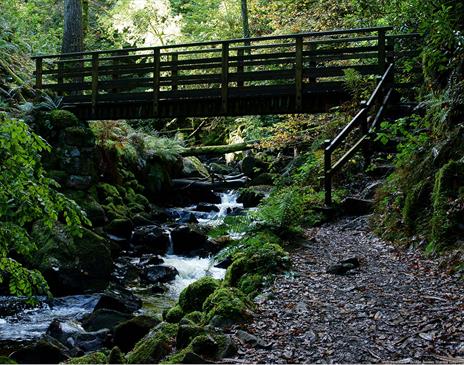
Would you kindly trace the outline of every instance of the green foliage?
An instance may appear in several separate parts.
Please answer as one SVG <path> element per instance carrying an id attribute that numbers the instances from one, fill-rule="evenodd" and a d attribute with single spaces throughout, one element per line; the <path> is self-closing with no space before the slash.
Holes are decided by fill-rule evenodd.
<path id="1" fill-rule="evenodd" d="M 107 364 L 107 357 L 104 353 L 100 352 L 94 352 L 80 357 L 74 358 L 73 358 L 65 363 L 69 364 Z"/>
<path id="2" fill-rule="evenodd" d="M 367 100 L 371 94 L 374 89 L 375 84 L 373 77 L 369 76 L 364 76 L 354 69 L 344 69 L 344 81 L 346 90 L 350 93 L 355 101 Z"/>
<path id="3" fill-rule="evenodd" d="M 0 115 L 0 159 L 2 163 L 0 167 L 0 254 L 3 283 L 8 277 L 10 293 L 17 295 L 33 295 L 36 291 L 43 292 L 45 287 L 43 278 L 36 272 L 27 270 L 20 263 L 8 258 L 14 253 L 26 258 L 30 257 L 37 249 L 36 243 L 30 239 L 29 228 L 34 221 L 42 220 L 45 227 L 52 228 L 55 221 L 59 219 L 64 220 L 73 234 L 79 235 L 81 221 L 90 224 L 80 209 L 75 203 L 56 191 L 58 184 L 47 176 L 40 163 L 40 153 L 51 150 L 49 145 L 40 137 L 32 132 L 25 123 L 19 120 L 10 118 L 5 115 Z"/>

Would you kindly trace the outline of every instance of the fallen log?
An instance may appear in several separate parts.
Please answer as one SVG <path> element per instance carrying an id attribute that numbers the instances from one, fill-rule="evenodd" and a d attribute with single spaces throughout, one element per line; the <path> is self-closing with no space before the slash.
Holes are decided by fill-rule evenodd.
<path id="1" fill-rule="evenodd" d="M 180 155 L 185 157 L 188 156 L 211 155 L 221 155 L 229 153 L 242 151 L 249 150 L 255 148 L 258 141 L 250 141 L 252 142 L 247 142 L 235 144 L 228 145 L 210 146 L 205 146 L 185 148 L 185 149 L 181 151 Z"/>

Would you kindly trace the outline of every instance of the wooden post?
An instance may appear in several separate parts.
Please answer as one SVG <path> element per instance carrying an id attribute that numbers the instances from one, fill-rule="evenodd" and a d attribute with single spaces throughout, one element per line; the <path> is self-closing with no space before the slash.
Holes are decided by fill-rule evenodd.
<path id="1" fill-rule="evenodd" d="M 386 33 L 385 29 L 380 29 L 378 32 L 378 63 L 381 74 L 383 74 L 386 70 Z"/>
<path id="2" fill-rule="evenodd" d="M 330 148 L 331 140 L 325 140 L 324 143 L 324 178 L 325 200 L 325 205 L 329 208 L 332 204 L 332 183 L 331 160 L 331 153 Z"/>
<path id="3" fill-rule="evenodd" d="M 309 46 L 309 51 L 311 52 L 309 66 L 310 69 L 315 68 L 317 65 L 316 60 L 315 62 L 316 58 L 317 45 L 312 43 L 310 43 Z M 317 81 L 316 77 L 310 77 L 309 80 L 310 83 L 316 83 Z"/>
<path id="4" fill-rule="evenodd" d="M 238 49 L 237 54 L 238 64 L 237 69 L 237 73 L 239 74 L 244 73 L 244 50 L 242 49 Z M 237 80 L 237 87 L 244 87 L 244 82 L 243 80 L 239 80 L 238 82 Z M 237 77 L 242 77 L 239 75 L 237 75 Z"/>
<path id="5" fill-rule="evenodd" d="M 57 79 L 58 89 L 58 95 L 61 96 L 63 95 L 63 91 L 64 77 L 64 64 L 61 62 L 59 62 L 58 65 L 58 75 Z"/>
<path id="6" fill-rule="evenodd" d="M 223 115 L 226 115 L 228 111 L 228 94 L 229 72 L 229 42 L 222 42 L 222 71 L 221 76 L 222 74 L 221 80 L 222 78 L 221 87 L 221 98 L 222 102 L 221 107 L 221 111 Z"/>
<path id="7" fill-rule="evenodd" d="M 295 89 L 296 93 L 295 100 L 295 104 L 296 112 L 302 112 L 303 92 L 303 37 L 297 36 L 295 41 L 296 41 L 295 48 L 296 46 L 295 69 Z"/>
<path id="8" fill-rule="evenodd" d="M 96 117 L 97 104 L 98 90 L 98 77 L 99 59 L 99 55 L 100 54 L 96 53 L 92 55 L 92 117 Z"/>
<path id="9" fill-rule="evenodd" d="M 118 68 L 119 64 L 119 60 L 120 59 L 116 58 L 112 60 L 113 71 L 111 75 L 112 81 L 117 81 L 119 78 L 119 73 L 115 70 Z M 118 93 L 118 88 L 115 88 L 111 89 L 112 94 L 113 93 Z M 120 54 L 116 54 L 117 57 Z"/>
<path id="10" fill-rule="evenodd" d="M 43 60 L 41 57 L 37 57 L 39 58 L 36 58 L 36 85 L 34 86 L 38 89 L 41 89 L 43 85 Z"/>
<path id="11" fill-rule="evenodd" d="M 369 131 L 368 120 L 368 114 L 367 105 L 366 101 L 362 101 L 360 104 L 361 108 L 363 108 L 363 113 L 361 114 L 360 123 L 361 136 L 365 136 L 368 135 Z M 370 151 L 369 146 L 369 140 L 365 139 L 361 147 L 364 160 L 364 167 L 366 168 L 370 165 L 371 161 Z"/>
<path id="12" fill-rule="evenodd" d="M 173 53 L 171 57 L 172 67 L 171 72 L 171 76 L 172 80 L 171 87 L 172 90 L 178 90 L 178 79 L 177 81 L 178 73 L 178 55 L 177 53 Z"/>
<path id="13" fill-rule="evenodd" d="M 153 116 L 156 117 L 159 115 L 159 102 L 160 80 L 160 57 L 161 57 L 159 48 L 155 48 L 153 56 L 154 58 L 153 82 Z"/>

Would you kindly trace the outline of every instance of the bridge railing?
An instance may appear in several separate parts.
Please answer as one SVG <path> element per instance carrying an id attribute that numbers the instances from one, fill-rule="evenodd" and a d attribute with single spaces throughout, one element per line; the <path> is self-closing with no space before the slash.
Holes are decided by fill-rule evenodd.
<path id="1" fill-rule="evenodd" d="M 324 144 L 324 176 L 325 204 L 330 207 L 332 204 L 332 181 L 334 174 L 340 170 L 353 156 L 357 152 L 362 148 L 365 160 L 370 161 L 370 157 L 366 148 L 366 143 L 370 133 L 374 132 L 384 117 L 385 111 L 390 102 L 392 96 L 394 84 L 394 64 L 390 62 L 387 69 L 375 88 L 368 101 L 361 104 L 361 109 L 354 117 L 333 140 L 326 140 Z M 334 163 L 332 161 L 332 155 L 338 148 L 344 144 L 350 134 L 359 128 L 361 137 Z"/>
<path id="2" fill-rule="evenodd" d="M 380 75 L 385 72 L 389 58 L 396 57 L 392 36 L 387 34 L 391 27 L 368 28 L 306 33 L 245 39 L 238 39 L 163 46 L 36 56 L 36 87 L 52 91 L 64 97 L 65 103 L 90 103 L 94 114 L 100 103 L 140 101 L 151 102 L 153 106 L 153 116 L 157 116 L 160 100 L 182 98 L 215 98 L 221 100 L 221 113 L 227 115 L 230 98 L 246 95 L 265 95 L 269 93 L 284 92 L 292 96 L 296 112 L 302 111 L 303 95 L 313 91 L 324 92 L 343 88 L 343 78 L 347 69 L 353 69 L 364 75 Z"/>

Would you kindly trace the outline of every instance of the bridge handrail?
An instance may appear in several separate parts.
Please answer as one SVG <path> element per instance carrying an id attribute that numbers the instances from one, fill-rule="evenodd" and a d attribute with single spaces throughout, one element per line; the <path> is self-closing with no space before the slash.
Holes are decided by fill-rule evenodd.
<path id="1" fill-rule="evenodd" d="M 213 45 L 219 45 L 225 43 L 242 43 L 272 40 L 293 39 L 301 37 L 318 37 L 334 35 L 377 32 L 379 31 L 386 32 L 394 29 L 390 26 L 381 26 L 379 27 L 342 29 L 318 32 L 307 32 L 284 35 L 267 36 L 248 38 L 242 38 L 222 40 L 207 41 L 168 45 L 152 47 L 129 48 L 106 50 L 100 50 L 80 52 L 74 52 L 58 54 L 44 55 L 36 55 L 32 56 L 32 59 L 44 59 L 62 57 L 67 57 L 79 55 L 90 55 L 106 53 L 108 54 L 122 52 L 147 51 L 158 49 L 163 50 L 179 48 L 195 47 Z"/>
<path id="2" fill-rule="evenodd" d="M 332 178 L 335 172 L 339 170 L 359 149 L 364 146 L 368 136 L 375 128 L 382 117 L 386 107 L 388 104 L 392 94 L 391 84 L 393 83 L 394 75 L 394 64 L 390 63 L 367 102 L 363 102 L 361 110 L 353 118 L 333 140 L 325 140 L 324 145 L 324 178 L 325 200 L 326 206 L 332 206 Z M 361 130 L 361 137 L 339 160 L 332 165 L 332 154 L 345 140 L 350 133 L 358 126 Z M 381 98 L 381 105 L 375 112 L 375 116 L 369 117 L 369 112 L 375 107 L 376 103 Z M 368 158 L 365 152 L 365 157 Z"/>

